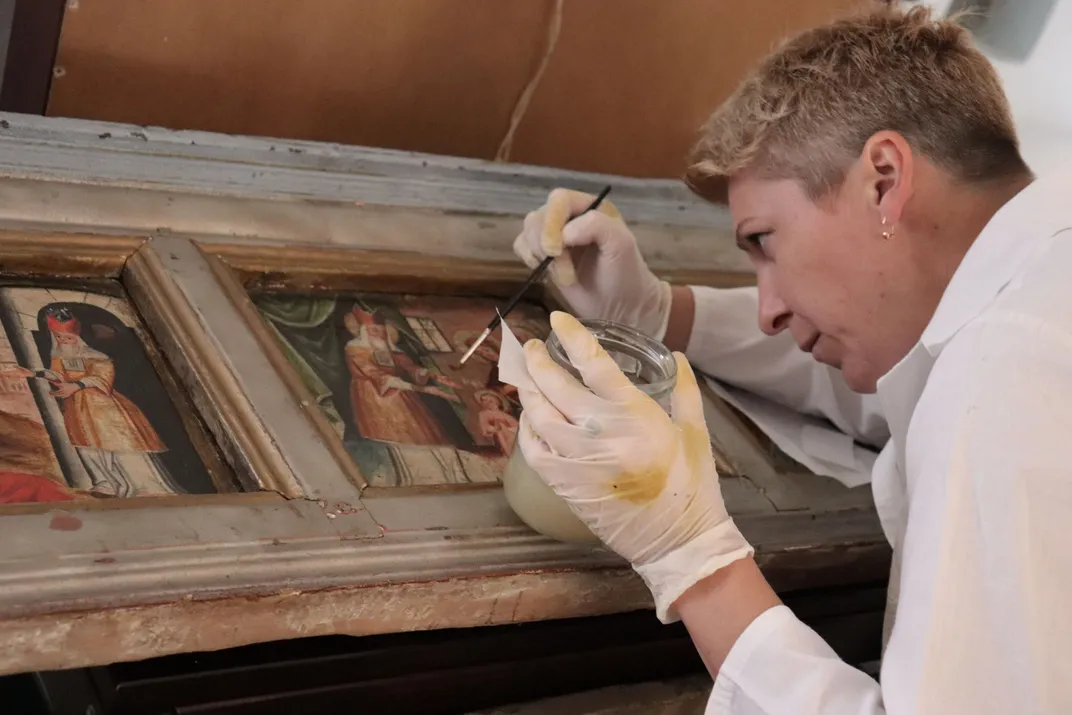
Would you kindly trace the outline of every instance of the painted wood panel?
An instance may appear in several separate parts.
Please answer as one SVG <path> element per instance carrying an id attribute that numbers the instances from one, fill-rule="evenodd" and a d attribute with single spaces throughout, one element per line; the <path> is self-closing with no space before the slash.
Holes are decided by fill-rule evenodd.
<path id="1" fill-rule="evenodd" d="M 225 470 L 206 466 L 206 456 L 218 465 L 213 448 L 195 416 L 173 390 L 169 390 L 148 351 L 144 330 L 118 282 L 100 282 L 86 287 L 39 280 L 28 285 L 10 284 L 0 287 L 0 504 L 190 494 L 210 494 L 237 489 Z"/>
<path id="2" fill-rule="evenodd" d="M 498 338 L 491 335 L 464 366 L 458 362 L 494 313 L 497 302 L 484 298 L 374 294 L 321 296 L 284 294 L 259 294 L 253 299 L 273 335 L 370 486 L 414 486 L 497 483 L 513 450 L 521 407 L 514 387 L 497 380 Z M 549 329 L 547 312 L 540 306 L 523 302 L 507 319 L 519 339 L 545 338 Z"/>

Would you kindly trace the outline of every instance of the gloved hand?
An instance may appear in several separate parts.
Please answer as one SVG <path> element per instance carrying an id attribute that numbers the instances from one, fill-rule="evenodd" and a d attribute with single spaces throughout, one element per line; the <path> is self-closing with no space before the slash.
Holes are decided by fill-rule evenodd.
<path id="1" fill-rule="evenodd" d="M 521 387 L 519 394 L 524 408 L 518 438 L 527 462 L 606 546 L 630 562 L 652 591 L 659 619 L 666 623 L 676 619 L 671 606 L 690 586 L 732 562 L 754 553 L 728 514 L 722 498 L 696 378 L 683 354 L 675 353 L 679 372 L 671 401 L 672 417 L 632 384 L 586 328 L 570 315 L 555 311 L 550 320 L 570 360 L 585 380 L 583 385 L 551 359 L 543 342 L 533 339 L 525 345 L 526 367 L 535 387 Z"/>
<path id="2" fill-rule="evenodd" d="M 671 293 L 669 284 L 658 279 L 646 265 L 632 233 L 625 224 L 617 208 L 610 201 L 604 201 L 597 210 L 579 216 L 596 198 L 592 195 L 565 189 L 556 189 L 551 192 L 545 205 L 524 218 L 523 230 L 514 241 L 514 252 L 533 270 L 545 256 L 558 256 L 549 268 L 550 275 L 575 314 L 583 318 L 597 318 L 626 324 L 657 340 L 662 340 L 670 313 Z"/>

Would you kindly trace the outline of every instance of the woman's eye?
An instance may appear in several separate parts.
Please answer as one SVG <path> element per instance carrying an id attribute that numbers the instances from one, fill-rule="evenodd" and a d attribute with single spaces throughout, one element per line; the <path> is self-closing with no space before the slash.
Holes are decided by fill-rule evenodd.
<path id="1" fill-rule="evenodd" d="M 751 247 L 761 252 L 765 252 L 767 238 L 770 235 L 769 232 L 758 232 L 747 235 L 746 240 Z"/>

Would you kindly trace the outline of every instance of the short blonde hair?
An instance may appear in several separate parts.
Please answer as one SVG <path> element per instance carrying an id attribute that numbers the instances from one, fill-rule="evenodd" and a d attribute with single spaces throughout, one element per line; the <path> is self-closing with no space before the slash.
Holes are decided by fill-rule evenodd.
<path id="1" fill-rule="evenodd" d="M 847 18 L 798 34 L 769 55 L 710 117 L 694 150 L 684 179 L 694 192 L 711 201 L 724 202 L 728 178 L 746 169 L 766 178 L 796 178 L 811 198 L 816 200 L 841 184 L 847 170 L 872 135 L 881 130 L 897 131 L 915 151 L 965 182 L 985 181 L 1029 172 L 1020 152 L 1011 113 L 1000 79 L 986 57 L 972 45 L 970 33 L 953 19 L 932 20 L 929 8 L 916 7 L 906 11 L 889 7 Z"/>

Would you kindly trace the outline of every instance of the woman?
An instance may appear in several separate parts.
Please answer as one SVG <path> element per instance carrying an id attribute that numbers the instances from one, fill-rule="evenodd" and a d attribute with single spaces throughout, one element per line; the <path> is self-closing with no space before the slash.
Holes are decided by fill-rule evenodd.
<path id="1" fill-rule="evenodd" d="M 528 461 L 609 547 L 630 561 L 652 592 L 660 619 L 684 621 L 715 680 L 708 712 L 743 714 L 1072 713 L 1072 620 L 1065 615 L 1072 574 L 1068 513 L 1072 506 L 1072 477 L 1063 445 L 1072 424 L 1072 279 L 1072 174 L 1035 179 L 1021 158 L 1007 102 L 994 70 L 961 27 L 918 10 L 885 9 L 803 33 L 770 55 L 714 114 L 702 133 L 688 177 L 691 188 L 709 200 L 728 199 L 738 243 L 755 266 L 758 288 L 720 290 L 664 284 L 645 267 L 632 235 L 611 205 L 566 224 L 591 198 L 558 189 L 526 222 L 515 249 L 530 266 L 546 255 L 558 255 L 552 276 L 576 314 L 625 321 L 683 352 L 704 373 L 807 414 L 823 414 L 851 438 L 881 450 L 871 476 L 877 509 L 894 551 L 888 636 L 879 683 L 849 666 L 781 604 L 752 559 L 753 550 L 725 510 L 709 450 L 698 388 L 683 354 L 671 419 L 634 389 L 573 318 L 556 313 L 552 323 L 590 389 L 558 370 L 538 340 L 525 345 L 531 383 L 519 389 L 524 411 L 518 439 Z"/>

